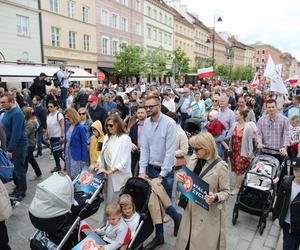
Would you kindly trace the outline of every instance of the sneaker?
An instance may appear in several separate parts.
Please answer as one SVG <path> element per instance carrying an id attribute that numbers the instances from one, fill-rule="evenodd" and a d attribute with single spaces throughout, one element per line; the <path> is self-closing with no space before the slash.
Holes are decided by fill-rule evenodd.
<path id="1" fill-rule="evenodd" d="M 34 176 L 34 177 L 29 180 L 31 181 L 35 181 L 42 180 L 43 176 L 42 178 L 42 175 L 38 176 Z"/>
<path id="2" fill-rule="evenodd" d="M 11 206 L 13 209 L 17 207 L 20 203 L 19 201 L 14 200 L 10 199 L 11 205 Z"/>
<path id="3" fill-rule="evenodd" d="M 56 172 L 61 171 L 61 168 L 60 167 L 56 167 L 52 169 L 51 172 L 52 173 Z"/>
<path id="4" fill-rule="evenodd" d="M 39 158 L 37 157 L 42 156 L 42 153 L 36 153 L 35 158 Z"/>
<path id="5" fill-rule="evenodd" d="M 52 154 L 50 157 L 50 160 L 54 160 L 54 156 Z"/>
<path id="6" fill-rule="evenodd" d="M 25 196 L 24 194 L 16 193 L 17 194 L 13 197 L 11 197 L 11 200 L 14 202 L 21 202 Z"/>
<path id="7" fill-rule="evenodd" d="M 10 197 L 14 197 L 15 196 L 17 192 L 17 188 L 14 188 L 12 192 L 10 193 L 9 194 Z"/>

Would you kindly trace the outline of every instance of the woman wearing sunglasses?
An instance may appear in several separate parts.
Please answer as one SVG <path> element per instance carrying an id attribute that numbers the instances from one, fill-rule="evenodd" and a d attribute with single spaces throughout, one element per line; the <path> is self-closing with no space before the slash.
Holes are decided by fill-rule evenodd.
<path id="1" fill-rule="evenodd" d="M 98 159 L 96 166 L 90 166 L 90 168 L 96 168 L 98 171 L 98 173 L 103 173 L 107 176 L 105 197 L 106 204 L 113 202 L 117 202 L 119 198 L 120 190 L 124 182 L 127 178 L 132 176 L 131 171 L 131 153 L 132 143 L 130 137 L 126 133 L 123 120 L 117 114 L 111 114 L 106 120 L 105 124 L 107 132 L 104 140 L 100 157 Z"/>
<path id="2" fill-rule="evenodd" d="M 184 249 L 193 250 L 204 249 L 217 250 L 226 249 L 225 230 L 225 206 L 224 202 L 229 198 L 229 173 L 227 164 L 218 158 L 218 151 L 213 136 L 209 133 L 204 132 L 192 137 L 189 142 L 194 151 L 188 167 L 194 174 L 199 175 L 203 172 L 204 176 L 201 178 L 209 184 L 209 194 L 205 195 L 205 200 L 209 207 L 209 211 L 203 208 L 197 204 L 190 201 L 187 202 L 182 218 L 176 243 L 174 248 L 180 250 Z M 184 180 L 184 175 L 180 170 L 176 175 L 177 179 L 180 181 Z M 199 243 L 201 243 L 201 247 L 199 247 Z"/>
<path id="3" fill-rule="evenodd" d="M 91 126 L 93 122 L 90 117 L 88 110 L 85 108 L 79 108 L 78 111 L 78 113 L 80 117 L 80 124 L 82 124 L 84 126 L 86 134 L 87 139 L 88 143 L 90 141 L 91 131 Z"/>

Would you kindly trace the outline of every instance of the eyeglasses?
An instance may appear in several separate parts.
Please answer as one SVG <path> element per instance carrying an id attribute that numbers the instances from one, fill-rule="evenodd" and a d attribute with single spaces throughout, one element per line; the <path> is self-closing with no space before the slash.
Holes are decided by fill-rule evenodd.
<path id="1" fill-rule="evenodd" d="M 4 101 L 3 101 L 1 102 L 0 103 L 2 104 L 9 103 Z"/>
<path id="2" fill-rule="evenodd" d="M 106 126 L 107 128 L 111 128 L 114 127 L 114 124 L 107 124 Z"/>
<path id="3" fill-rule="evenodd" d="M 201 150 L 205 148 L 193 148 L 193 151 L 196 153 Z"/>
<path id="4" fill-rule="evenodd" d="M 53 106 L 48 106 L 48 108 L 53 108 Z"/>
<path id="5" fill-rule="evenodd" d="M 80 116 L 86 115 L 86 113 L 79 113 Z"/>
<path id="6" fill-rule="evenodd" d="M 158 104 L 154 105 L 152 105 L 144 106 L 144 107 L 147 111 L 148 109 L 151 110 L 156 106 L 160 105 Z"/>
<path id="7" fill-rule="evenodd" d="M 218 100 L 213 100 L 213 102 L 218 102 Z"/>

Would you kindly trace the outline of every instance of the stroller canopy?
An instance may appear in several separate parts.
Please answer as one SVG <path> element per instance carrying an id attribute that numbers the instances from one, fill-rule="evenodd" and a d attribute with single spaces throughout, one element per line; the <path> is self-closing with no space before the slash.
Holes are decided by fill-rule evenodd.
<path id="1" fill-rule="evenodd" d="M 55 172 L 55 173 L 44 181 L 37 185 L 36 192 L 31 204 L 29 208 L 30 213 L 36 217 L 41 218 L 51 218 L 59 216 L 70 212 L 72 206 L 74 202 L 74 189 L 73 184 L 69 176 L 59 172 Z"/>

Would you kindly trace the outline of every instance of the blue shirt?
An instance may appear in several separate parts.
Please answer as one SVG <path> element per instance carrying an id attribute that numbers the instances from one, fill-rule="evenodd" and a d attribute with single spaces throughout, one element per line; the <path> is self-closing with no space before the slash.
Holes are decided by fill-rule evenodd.
<path id="1" fill-rule="evenodd" d="M 113 109 L 116 109 L 117 108 L 117 104 L 115 102 L 111 102 L 107 103 L 108 102 L 103 102 L 103 108 L 108 112 L 109 112 Z"/>
<path id="2" fill-rule="evenodd" d="M 10 110 L 6 110 L 3 117 L 2 122 L 3 125 L 6 133 L 6 137 L 7 151 L 9 152 L 13 152 L 19 147 L 26 146 L 28 142 L 27 137 L 25 134 L 25 121 L 23 112 L 21 111 L 19 107 L 15 107 Z"/>
<path id="3" fill-rule="evenodd" d="M 188 113 L 187 109 L 188 109 L 192 101 L 191 98 L 193 97 L 189 96 L 188 97 L 184 97 L 183 96 L 184 100 L 181 106 L 180 111 L 183 113 Z"/>
<path id="4" fill-rule="evenodd" d="M 61 84 L 60 87 L 69 88 L 69 81 L 68 79 L 64 79 L 65 75 L 65 73 L 61 70 L 57 72 L 57 77 L 59 80 Z"/>
<path id="5" fill-rule="evenodd" d="M 141 152 L 139 164 L 140 169 L 140 173 L 145 173 L 146 169 L 149 164 L 161 167 L 160 175 L 164 177 L 168 175 L 172 170 L 175 165 L 176 138 L 177 130 L 175 121 L 169 117 L 161 113 L 157 122 L 152 122 L 151 117 L 146 119 L 144 126 L 143 132 L 141 136 Z"/>

